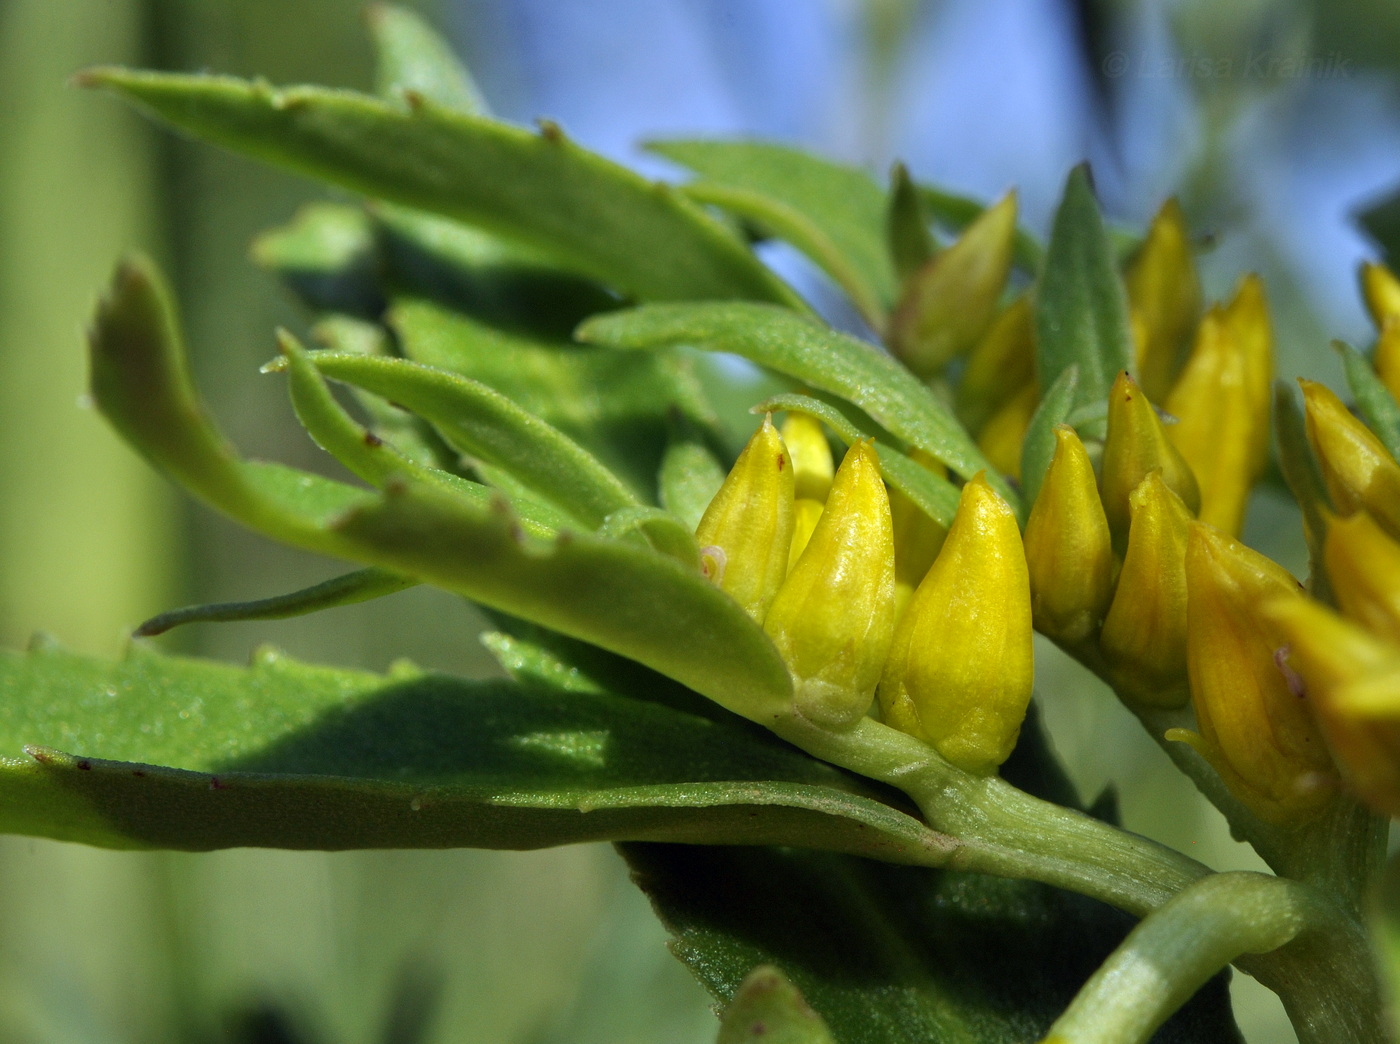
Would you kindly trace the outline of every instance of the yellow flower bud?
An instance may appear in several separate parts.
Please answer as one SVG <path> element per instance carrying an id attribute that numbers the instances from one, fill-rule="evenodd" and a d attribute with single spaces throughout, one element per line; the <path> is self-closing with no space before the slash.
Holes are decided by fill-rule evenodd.
<path id="1" fill-rule="evenodd" d="M 906 291 L 893 316 L 890 331 L 892 350 L 915 372 L 925 377 L 937 372 L 953 357 L 971 348 L 984 335 L 992 321 L 1010 270 L 1016 226 L 1017 206 L 1014 192 L 987 209 L 967 227 L 958 241 L 936 255 L 908 281 Z"/>
<path id="2" fill-rule="evenodd" d="M 1100 490 L 1115 548 L 1121 550 L 1126 544 L 1130 519 L 1129 496 L 1150 472 L 1160 469 L 1164 481 L 1182 500 L 1193 515 L 1200 507 L 1199 489 L 1193 471 L 1169 440 L 1155 409 L 1129 374 L 1121 372 L 1109 394 L 1108 425 L 1101 467 Z"/>
<path id="3" fill-rule="evenodd" d="M 1063 424 L 1055 427 L 1056 449 L 1026 526 L 1025 541 L 1035 627 L 1060 643 L 1074 645 L 1096 636 L 1111 600 L 1114 562 L 1107 522 L 1098 494 L 1092 462 L 1073 428 Z"/>
<path id="4" fill-rule="evenodd" d="M 1383 264 L 1364 262 L 1360 271 L 1360 281 L 1365 302 L 1377 328 L 1382 329 L 1389 318 L 1400 318 L 1400 280 Z"/>
<path id="5" fill-rule="evenodd" d="M 1250 490 L 1265 466 L 1270 432 L 1269 410 L 1272 366 L 1251 366 L 1245 352 L 1245 342 L 1222 310 L 1212 310 L 1202 321 L 1187 365 L 1167 400 L 1166 408 L 1178 421 L 1165 429 L 1169 440 L 1187 462 L 1200 485 L 1200 519 L 1234 536 L 1241 530 Z"/>
<path id="6" fill-rule="evenodd" d="M 964 487 L 958 511 L 939 556 L 917 589 L 897 629 L 878 691 L 885 722 L 932 744 L 947 761 L 969 772 L 991 773 L 1012 751 L 1031 696 L 1034 675 L 1029 577 L 1015 514 L 980 474 Z"/>
<path id="7" fill-rule="evenodd" d="M 1367 513 L 1359 512 L 1347 518 L 1335 520 L 1328 528 L 1324 543 L 1324 563 L 1338 607 L 1346 615 L 1376 634 L 1400 643 L 1400 544 L 1387 535 Z"/>
<path id="8" fill-rule="evenodd" d="M 1129 266 L 1125 276 L 1126 288 L 1135 319 L 1141 324 L 1142 336 L 1137 339 L 1137 366 L 1141 384 L 1151 400 L 1162 401 L 1172 384 L 1183 352 L 1199 314 L 1201 293 L 1184 216 L 1176 199 L 1167 200 L 1152 222 L 1146 238 Z"/>
<path id="9" fill-rule="evenodd" d="M 1038 386 L 1033 382 L 1025 386 L 992 416 L 979 434 L 978 445 L 989 463 L 999 471 L 1019 481 L 1022 449 L 1026 432 L 1040 400 Z"/>
<path id="10" fill-rule="evenodd" d="M 738 602 L 761 623 L 786 575 L 794 528 L 794 476 L 787 450 L 770 417 L 765 417 L 704 513 L 696 532 L 704 573 Z"/>
<path id="11" fill-rule="evenodd" d="M 899 620 L 914 592 L 936 559 L 947 535 L 947 529 L 931 518 L 906 495 L 896 489 L 889 491 L 894 537 L 896 569 L 895 618 Z M 914 461 L 941 477 L 947 477 L 946 467 L 925 451 L 916 448 L 908 454 Z"/>
<path id="12" fill-rule="evenodd" d="M 1152 472 L 1130 496 L 1131 523 L 1126 554 L 1100 638 L 1100 648 L 1116 688 L 1130 706 L 1164 708 L 1182 707 L 1189 698 L 1187 667 L 1187 614 L 1186 547 L 1191 515 L 1179 497 L 1165 483 L 1159 471 Z"/>
<path id="13" fill-rule="evenodd" d="M 1020 388 L 1033 382 L 1035 377 L 1035 339 L 1032 308 L 1029 295 L 1023 294 L 1002 311 L 992 325 L 971 351 L 957 390 L 958 413 L 969 430 L 976 431 Z"/>
<path id="14" fill-rule="evenodd" d="M 1400 400 L 1400 314 L 1387 317 L 1381 328 L 1372 358 L 1373 366 L 1381 382 L 1393 396 Z"/>
<path id="15" fill-rule="evenodd" d="M 1288 641 L 1287 666 L 1300 678 L 1306 699 L 1348 786 L 1366 802 L 1387 815 L 1400 816 L 1400 647 L 1380 640 L 1314 601 L 1291 598 L 1264 606 L 1265 615 Z M 1373 692 L 1381 697 L 1383 713 L 1379 718 L 1359 708 Z"/>
<path id="16" fill-rule="evenodd" d="M 764 624 L 793 676 L 797 709 L 811 719 L 831 727 L 847 727 L 861 718 L 870 707 L 894 630 L 894 547 L 889 505 L 873 443 L 859 440 L 847 451 L 808 545 L 775 596 Z"/>
<path id="17" fill-rule="evenodd" d="M 809 542 L 824 509 L 823 502 L 809 498 L 800 498 L 795 501 L 794 529 L 788 564 L 789 574 Z"/>
<path id="18" fill-rule="evenodd" d="M 1338 397 L 1323 385 L 1300 379 L 1304 396 L 1307 437 L 1317 460 L 1329 495 L 1337 511 L 1344 516 L 1366 509 L 1391 534 L 1400 534 L 1400 467 L 1373 433 L 1358 419 L 1352 415 Z"/>
<path id="19" fill-rule="evenodd" d="M 1332 798 L 1334 770 L 1328 751 L 1307 704 L 1282 661 L 1283 637 L 1260 610 L 1264 602 L 1303 597 L 1295 579 L 1272 561 L 1203 523 L 1191 523 L 1187 549 L 1188 621 L 1187 655 L 1192 697 L 1200 733 L 1172 729 L 1167 738 L 1188 742 L 1213 765 L 1233 794 L 1262 819 L 1276 824 L 1312 816 Z"/>
<path id="20" fill-rule="evenodd" d="M 1264 284 L 1259 275 L 1250 273 L 1241 280 L 1235 296 L 1224 308 L 1224 316 L 1245 358 L 1245 389 L 1254 399 L 1250 407 L 1251 416 L 1264 418 L 1263 424 L 1253 427 L 1254 438 L 1250 459 L 1262 470 L 1268 458 L 1272 432 L 1268 420 L 1273 397 L 1274 341 Z"/>
<path id="21" fill-rule="evenodd" d="M 830 447 L 820 422 L 809 415 L 798 412 L 790 412 L 781 427 L 781 434 L 792 461 L 796 498 L 824 502 L 832 483 L 835 467 Z"/>

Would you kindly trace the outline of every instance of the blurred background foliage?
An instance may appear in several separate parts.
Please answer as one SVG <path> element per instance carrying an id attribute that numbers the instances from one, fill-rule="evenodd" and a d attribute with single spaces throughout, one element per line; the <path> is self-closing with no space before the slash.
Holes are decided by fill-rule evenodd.
<path id="1" fill-rule="evenodd" d="M 580 142 L 657 175 L 672 171 L 634 146 L 647 135 L 746 134 L 790 141 L 883 174 L 897 155 L 922 179 L 988 198 L 1018 184 L 1029 225 L 1043 230 L 1067 167 L 1088 155 L 1109 214 L 1139 224 L 1177 190 L 1206 250 L 1200 261 L 1210 297 L 1221 297 L 1246 269 L 1267 276 L 1280 343 L 1280 375 L 1338 376 L 1326 338 L 1366 339 L 1354 278 L 1357 261 L 1375 255 L 1352 216 L 1400 184 L 1400 4 L 1381 0 L 427 0 L 415 5 L 452 35 L 497 112 L 509 119 L 556 118 Z M 305 327 L 293 304 L 247 260 L 250 238 L 322 192 L 310 184 L 154 131 L 113 100 L 67 89 L 67 77 L 84 65 L 113 62 L 369 88 L 373 73 L 357 0 L 0 0 L 0 642 L 18 646 L 39 629 L 80 650 L 117 654 L 131 625 L 172 604 L 257 597 L 326 578 L 334 566 L 252 536 L 169 493 L 82 405 L 81 327 L 115 258 L 135 246 L 153 252 L 176 278 L 200 382 L 229 432 L 249 454 L 326 466 L 293 419 L 278 379 L 258 376 L 276 326 Z M 24 839 L 1 839 L 0 860 L 0 1040 L 22 1042 L 398 1042 L 698 1042 L 712 1038 L 707 999 L 664 950 L 662 932 L 606 847 L 539 852 L 118 854 Z M 1118 786 L 1126 824 L 1223 868 L 1258 866 L 1105 692 L 1046 647 L 1038 686 L 1054 740 L 1085 795 Z M 287 623 L 192 627 L 168 640 L 176 650 L 236 660 L 267 640 L 303 658 L 381 669 L 397 657 L 466 674 L 488 671 L 469 606 L 424 588 Z M 1251 510 L 1247 539 L 1301 572 L 1304 565 L 1294 512 L 1266 491 Z M 1292 1039 L 1273 996 L 1237 976 L 1241 1021 L 1253 1041 Z M 832 300 L 817 275 L 779 247 L 770 260 L 820 303 Z"/>

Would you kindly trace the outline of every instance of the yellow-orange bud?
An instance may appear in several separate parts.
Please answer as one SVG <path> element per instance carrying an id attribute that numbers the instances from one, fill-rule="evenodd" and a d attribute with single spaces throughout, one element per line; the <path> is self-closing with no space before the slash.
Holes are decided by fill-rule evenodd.
<path id="1" fill-rule="evenodd" d="M 1264 365 L 1251 365 L 1244 338 L 1236 335 L 1237 326 L 1222 310 L 1212 310 L 1202 321 L 1187 365 L 1167 400 L 1166 408 L 1178 421 L 1166 428 L 1167 436 L 1194 473 L 1200 489 L 1200 519 L 1234 536 L 1241 530 L 1250 490 L 1265 466 L 1270 432 L 1269 415 L 1272 370 L 1266 358 Z"/>
<path id="2" fill-rule="evenodd" d="M 1170 387 L 1185 347 L 1200 311 L 1201 290 L 1193 259 L 1188 230 L 1178 202 L 1173 198 L 1167 200 L 1153 220 L 1143 244 L 1129 266 L 1125 278 L 1127 292 L 1139 332 L 1137 338 L 1137 366 L 1141 384 L 1151 400 L 1162 401 Z"/>
<path id="3" fill-rule="evenodd" d="M 1107 522 L 1098 493 L 1092 462 L 1073 428 L 1063 424 L 1055 427 L 1056 449 L 1026 526 L 1025 541 L 1035 625 L 1043 634 L 1072 646 L 1098 634 L 1112 595 L 1114 561 Z"/>
<path id="4" fill-rule="evenodd" d="M 1400 318 L 1400 281 L 1385 265 L 1367 262 L 1363 264 L 1360 271 L 1360 279 L 1363 295 L 1368 309 L 1377 328 L 1382 329 L 1389 318 Z"/>
<path id="5" fill-rule="evenodd" d="M 823 502 L 809 498 L 800 498 L 795 501 L 794 512 L 794 531 L 789 556 L 788 571 L 790 572 L 807 546 L 824 509 Z"/>
<path id="6" fill-rule="evenodd" d="M 832 483 L 835 467 L 830 447 L 820 422 L 809 415 L 798 412 L 790 412 L 781 426 L 781 434 L 792 461 L 796 498 L 824 502 Z"/>
<path id="7" fill-rule="evenodd" d="M 1010 270 L 1016 226 L 1016 196 L 1012 192 L 973 221 L 954 244 L 936 255 L 911 278 L 891 323 L 892 351 L 922 377 L 938 372 L 950 359 L 972 347 L 984 335 L 995 316 L 997 305 Z"/>
<path id="8" fill-rule="evenodd" d="M 1185 566 L 1188 528 L 1192 520 L 1186 506 L 1154 470 L 1130 496 L 1131 522 L 1127 550 L 1109 611 L 1100 634 L 1100 649 L 1114 677 L 1115 687 L 1130 706 L 1165 708 L 1182 707 L 1189 698 L 1187 667 L 1187 587 Z"/>
<path id="9" fill-rule="evenodd" d="M 991 773 L 1011 754 L 1030 700 L 1034 675 L 1029 577 L 1015 514 L 980 474 L 964 487 L 959 508 L 939 556 L 918 588 L 897 628 L 878 692 L 885 722 L 931 743 L 948 762 L 973 773 Z"/>
<path id="10" fill-rule="evenodd" d="M 1024 387 L 1001 407 L 986 423 L 978 437 L 978 445 L 989 463 L 1000 472 L 1019 481 L 1022 449 L 1027 429 L 1039 403 L 1039 389 L 1033 381 Z"/>
<path id="11" fill-rule="evenodd" d="M 892 489 L 890 493 L 896 564 L 896 621 L 901 618 L 909 600 L 935 560 L 946 538 L 947 528 L 932 519 L 913 501 L 897 489 Z M 941 477 L 946 477 L 946 467 L 925 451 L 916 448 L 910 452 L 911 459 Z"/>
<path id="12" fill-rule="evenodd" d="M 1344 516 L 1363 510 L 1369 511 L 1388 533 L 1400 534 L 1400 467 L 1373 433 L 1349 411 L 1337 396 L 1323 385 L 1302 379 L 1307 436 L 1334 506 Z"/>
<path id="13" fill-rule="evenodd" d="M 1277 824 L 1310 817 L 1329 801 L 1334 794 L 1332 761 L 1312 714 L 1282 660 L 1283 637 L 1260 609 L 1264 603 L 1288 598 L 1301 599 L 1301 590 L 1295 579 L 1274 562 L 1205 524 L 1191 523 L 1187 554 L 1188 610 L 1188 669 L 1199 734 L 1174 729 L 1167 736 L 1188 742 L 1210 761 L 1230 790 L 1260 818 Z"/>
<path id="14" fill-rule="evenodd" d="M 1382 325 L 1372 358 L 1373 366 L 1378 377 L 1392 396 L 1400 400 L 1400 313 L 1387 318 Z"/>
<path id="15" fill-rule="evenodd" d="M 702 517 L 696 532 L 704 573 L 743 606 L 757 621 L 762 622 L 787 572 L 794 527 L 794 481 L 790 458 L 779 434 L 767 417 L 752 437 Z"/>
<path id="16" fill-rule="evenodd" d="M 1314 601 L 1289 599 L 1265 606 L 1264 612 L 1288 643 L 1287 664 L 1301 680 L 1306 699 L 1348 786 L 1369 804 L 1388 815 L 1400 815 L 1400 647 L 1378 639 Z M 1373 693 L 1381 698 L 1379 707 L 1365 706 Z"/>
<path id="17" fill-rule="evenodd" d="M 1108 423 L 1101 468 L 1100 488 L 1105 511 L 1116 548 L 1121 549 L 1126 545 L 1130 521 L 1129 496 L 1150 472 L 1160 469 L 1163 479 L 1194 515 L 1200 505 L 1199 488 L 1191 468 L 1169 440 L 1156 410 L 1130 375 L 1123 371 L 1116 379 L 1109 396 Z"/>
<path id="18" fill-rule="evenodd" d="M 1023 294 L 1004 309 L 971 351 L 957 390 L 957 406 L 959 414 L 970 431 L 977 431 L 1018 390 L 1034 381 L 1035 338 L 1031 303 L 1028 295 Z"/>
<path id="19" fill-rule="evenodd" d="M 1324 563 L 1338 607 L 1346 615 L 1376 634 L 1400 643 L 1400 544 L 1385 533 L 1367 513 L 1359 512 L 1347 518 L 1335 520 L 1328 528 L 1324 543 Z"/>
<path id="20" fill-rule="evenodd" d="M 894 630 L 894 547 L 889 505 L 873 443 L 859 440 L 849 448 L 835 477 L 824 509 L 806 548 L 775 596 L 763 625 L 793 674 L 797 710 L 813 720 L 831 727 L 847 727 L 861 718 L 870 707 Z"/>

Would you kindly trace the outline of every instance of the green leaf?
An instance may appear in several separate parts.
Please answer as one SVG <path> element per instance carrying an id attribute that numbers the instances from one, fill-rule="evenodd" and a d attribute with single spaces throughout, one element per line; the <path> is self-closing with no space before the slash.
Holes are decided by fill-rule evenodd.
<path id="1" fill-rule="evenodd" d="M 675 191 L 652 183 L 571 143 L 552 125 L 539 134 L 484 118 L 458 113 L 418 97 L 410 111 L 367 95 L 313 87 L 273 88 L 265 84 L 226 77 L 166 74 L 106 68 L 83 73 L 80 83 L 112 90 L 181 130 L 237 152 L 362 194 L 446 216 L 535 245 L 568 265 L 626 293 L 653 299 L 749 298 L 802 307 L 800 300 L 722 224 Z"/>
<path id="2" fill-rule="evenodd" d="M 696 172 L 701 177 L 685 186 L 686 193 L 701 202 L 718 206 L 757 225 L 762 230 L 785 240 L 806 254 L 849 294 L 853 303 L 874 328 L 880 329 L 897 292 L 897 278 L 884 241 L 887 194 L 864 171 L 837 164 L 797 150 L 768 142 L 687 141 L 650 142 L 648 149 Z"/>
<path id="3" fill-rule="evenodd" d="M 658 477 L 659 495 L 662 506 L 675 515 L 694 533 L 705 511 L 727 475 L 725 469 L 705 441 L 691 433 L 681 432 L 673 435 L 665 450 Z"/>
<path id="4" fill-rule="evenodd" d="M 700 549 L 692 530 L 668 511 L 647 505 L 638 505 L 621 509 L 608 516 L 598 530 L 598 535 L 617 540 L 632 539 L 641 546 L 649 547 L 676 560 L 687 567 L 698 569 L 700 565 Z"/>
<path id="5" fill-rule="evenodd" d="M 1036 296 L 1037 375 L 1043 387 L 1052 386 L 1069 366 L 1079 366 L 1078 405 L 1104 400 L 1118 372 L 1131 367 L 1131 340 L 1126 293 L 1090 181 L 1087 167 L 1082 165 L 1071 171 L 1056 217 Z"/>
<path id="6" fill-rule="evenodd" d="M 1390 1022 L 1392 1033 L 1400 1035 L 1400 1005 L 1395 1004 L 1400 995 L 1400 854 L 1390 859 L 1374 893 L 1370 914 L 1373 944 L 1382 980 L 1386 987 L 1390 1003 Z"/>
<path id="7" fill-rule="evenodd" d="M 974 199 L 945 191 L 931 186 L 919 185 L 919 192 L 924 208 L 937 222 L 955 232 L 960 232 L 978 218 L 988 205 Z M 1033 275 L 1039 272 L 1044 260 L 1044 249 L 1036 239 L 1023 229 L 1018 228 L 1014 240 L 1013 252 L 1015 263 L 1024 270 Z"/>
<path id="8" fill-rule="evenodd" d="M 729 1002 L 755 967 L 770 965 L 781 969 L 842 1044 L 1019 1044 L 1040 1039 L 1086 979 L 1132 927 L 1133 919 L 1100 903 L 1034 883 L 963 873 L 891 866 L 826 853 L 649 844 L 621 845 L 638 882 L 675 939 L 671 948 L 718 1001 Z M 1238 1042 L 1228 1002 L 1227 975 L 1217 977 L 1161 1031 L 1157 1041 Z"/>
<path id="9" fill-rule="evenodd" d="M 960 499 L 959 491 L 953 484 L 906 456 L 885 431 L 858 410 L 840 401 L 791 394 L 773 397 L 755 407 L 754 412 L 798 411 L 826 423 L 848 447 L 859 438 L 873 438 L 878 448 L 881 473 L 889 484 L 903 493 L 931 518 L 946 527 L 951 525 Z"/>
<path id="10" fill-rule="evenodd" d="M 935 254 L 936 245 L 929 227 L 930 218 L 925 209 L 923 198 L 903 163 L 897 162 L 892 170 L 888 209 L 886 217 L 886 234 L 889 253 L 900 281 L 908 280 Z"/>
<path id="11" fill-rule="evenodd" d="M 1400 456 L 1400 405 L 1376 374 L 1369 361 L 1350 345 L 1338 340 L 1331 343 L 1341 356 L 1347 381 L 1362 418 L 1385 446 L 1392 456 Z"/>
<path id="12" fill-rule="evenodd" d="M 577 841 L 628 838 L 812 845 L 892 859 L 941 858 L 952 842 L 866 794 L 858 782 L 756 730 L 737 729 L 644 701 L 507 681 L 473 681 L 407 670 L 384 676 L 300 664 L 274 653 L 261 653 L 248 668 L 159 655 L 139 648 L 118 664 L 52 649 L 0 656 L 0 830 L 115 847 L 154 847 L 196 850 L 247 845 L 290 848 L 447 847 L 534 848 Z"/>
<path id="13" fill-rule="evenodd" d="M 741 984 L 733 1000 L 722 1016 L 718 1044 L 835 1044 L 822 1019 L 807 1004 L 800 993 L 776 966 L 760 966 L 752 971 Z"/>
<path id="14" fill-rule="evenodd" d="M 406 355 L 414 361 L 455 372 L 494 388 L 530 413 L 569 435 L 638 489 L 651 495 L 672 421 L 677 416 L 701 433 L 713 430 L 716 420 L 688 363 L 673 351 L 646 355 L 572 343 L 567 332 L 557 338 L 539 336 L 414 298 L 397 298 L 388 318 Z"/>
<path id="15" fill-rule="evenodd" d="M 446 108 L 473 115 L 485 115 L 488 109 L 475 82 L 468 71 L 457 59 L 447 42 L 416 14 L 405 8 L 388 4 L 372 4 L 368 10 L 368 21 L 378 58 L 377 89 L 381 96 L 395 100 L 416 94 Z"/>
<path id="16" fill-rule="evenodd" d="M 374 318 L 384 309 L 385 299 L 380 284 L 380 261 L 374 226 L 362 207 L 345 204 L 317 202 L 301 208 L 287 225 L 266 231 L 255 238 L 250 252 L 256 264 L 277 275 L 300 299 L 313 309 L 343 313 L 362 318 Z"/>
<path id="17" fill-rule="evenodd" d="M 453 448 L 510 473 L 540 499 L 550 502 L 593 529 L 613 512 L 639 504 L 636 496 L 609 469 L 571 439 L 484 384 L 446 371 L 395 358 L 321 352 L 310 356 L 317 369 L 328 378 L 348 383 L 406 407 L 432 424 Z"/>
<path id="18" fill-rule="evenodd" d="M 967 479 L 984 469 L 1002 496 L 1015 506 L 1019 499 L 990 465 L 944 403 L 906 369 L 875 347 L 790 312 L 769 306 L 744 303 L 652 305 L 596 317 L 583 324 L 576 335 L 586 342 L 621 348 L 648 348 L 684 344 L 712 351 L 731 352 L 857 405 L 891 433 L 924 450 Z"/>
<path id="19" fill-rule="evenodd" d="M 189 623 L 284 619 L 378 598 L 415 586 L 417 581 L 372 568 L 355 571 L 291 593 L 253 601 L 197 605 L 165 612 L 142 623 L 134 632 L 134 637 L 152 637 Z"/>
<path id="20" fill-rule="evenodd" d="M 1400 191 L 1394 191 L 1356 213 L 1357 221 L 1368 236 L 1380 248 L 1384 263 L 1393 271 L 1400 271 Z"/>
<path id="21" fill-rule="evenodd" d="M 1064 370 L 1044 394 L 1029 424 L 1023 441 L 1021 470 L 1024 508 L 1028 514 L 1034 503 L 1054 454 L 1055 444 L 1054 430 L 1057 425 L 1067 422 L 1076 399 L 1078 380 L 1078 366 L 1073 364 Z"/>
<path id="22" fill-rule="evenodd" d="M 1323 544 L 1332 508 L 1323 478 L 1307 437 L 1304 414 L 1298 403 L 1294 387 L 1289 382 L 1277 381 L 1274 387 L 1273 415 L 1279 467 L 1289 491 L 1300 508 L 1309 556 L 1309 591 L 1314 597 L 1326 602 L 1332 602 L 1323 556 Z"/>

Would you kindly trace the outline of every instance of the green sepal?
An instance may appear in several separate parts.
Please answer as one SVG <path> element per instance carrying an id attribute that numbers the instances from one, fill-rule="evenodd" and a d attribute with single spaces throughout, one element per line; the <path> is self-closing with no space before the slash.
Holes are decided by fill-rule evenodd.
<path id="1" fill-rule="evenodd" d="M 367 9 L 367 19 L 377 57 L 376 80 L 377 92 L 387 99 L 404 99 L 415 93 L 444 107 L 472 115 L 487 115 L 488 108 L 475 81 L 444 39 L 418 15 L 407 8 L 377 2 Z"/>
<path id="2" fill-rule="evenodd" d="M 111 90 L 179 129 L 217 145 L 355 192 L 448 217 L 533 244 L 559 261 L 624 292 L 645 299 L 753 298 L 801 308 L 806 306 L 723 225 L 677 191 L 651 182 L 571 142 L 553 125 L 539 134 L 482 117 L 462 114 L 413 94 L 409 110 L 365 94 L 314 87 L 273 88 L 265 83 L 222 76 L 168 74 L 107 67 L 81 73 L 79 84 Z"/>
<path id="3" fill-rule="evenodd" d="M 882 428 L 855 408 L 836 400 L 793 394 L 771 397 L 753 408 L 754 413 L 789 411 L 805 413 L 823 422 L 848 446 L 861 438 L 872 438 L 877 446 L 881 473 L 889 484 L 903 493 L 931 518 L 946 527 L 951 525 L 960 499 L 959 490 L 952 483 L 910 459 Z"/>
<path id="4" fill-rule="evenodd" d="M 926 185 L 919 185 L 918 189 L 924 209 L 939 224 L 956 233 L 960 233 L 987 209 L 988 205 L 971 198 Z M 1044 260 L 1045 250 L 1036 238 L 1019 226 L 1013 240 L 1013 257 L 1015 265 L 1032 276 L 1039 272 Z"/>
<path id="5" fill-rule="evenodd" d="M 133 637 L 151 637 L 165 633 L 176 627 L 197 622 L 226 622 L 286 619 L 387 596 L 417 585 L 418 581 L 374 568 L 366 568 L 332 578 L 326 581 L 286 594 L 250 601 L 204 604 L 171 610 L 148 619 L 135 629 Z"/>
<path id="6" fill-rule="evenodd" d="M 1086 165 L 1080 165 L 1071 172 L 1055 218 L 1050 242 L 1036 292 L 1035 313 L 1038 377 L 1044 388 L 1054 384 L 1071 364 L 1079 367 L 1078 404 L 1105 399 L 1118 372 L 1131 368 L 1131 336 L 1127 298 L 1113 247 L 1106 232 Z"/>
<path id="7" fill-rule="evenodd" d="M 934 255 L 936 244 L 929 228 L 930 218 L 925 208 L 923 198 L 903 163 L 896 161 L 891 172 L 891 185 L 886 220 L 886 235 L 889 252 L 899 279 L 905 282 Z"/>
<path id="8" fill-rule="evenodd" d="M 1400 457 L 1400 406 L 1375 372 L 1368 360 L 1349 344 L 1335 339 L 1331 345 L 1340 355 L 1348 385 L 1356 402 L 1357 410 L 1369 428 L 1375 433 L 1392 457 Z"/>
<path id="9" fill-rule="evenodd" d="M 576 335 L 586 342 L 621 348 L 649 348 L 685 344 L 711 351 L 731 352 L 859 406 L 890 433 L 927 452 L 967 479 L 984 470 L 1000 494 L 1015 506 L 1019 499 L 989 464 L 946 405 L 902 365 L 873 346 L 791 312 L 770 306 L 746 303 L 651 305 L 595 317 L 582 324 Z"/>
<path id="10" fill-rule="evenodd" d="M 1054 454 L 1056 444 L 1054 430 L 1057 425 L 1068 421 L 1076 399 L 1078 380 L 1078 366 L 1071 363 L 1045 392 L 1027 428 L 1022 449 L 1021 474 L 1024 511 L 1029 515 Z"/>
<path id="11" fill-rule="evenodd" d="M 646 148 L 697 173 L 701 178 L 684 186 L 686 194 L 700 202 L 716 206 L 757 225 L 761 231 L 787 241 L 808 256 L 846 292 L 862 316 L 877 330 L 882 328 L 886 312 L 896 297 L 897 278 L 883 238 L 887 194 L 863 171 L 769 142 L 688 141 L 650 142 Z"/>

